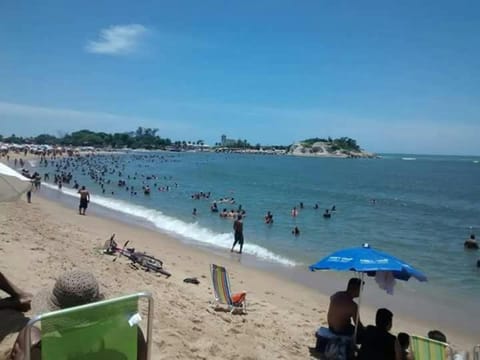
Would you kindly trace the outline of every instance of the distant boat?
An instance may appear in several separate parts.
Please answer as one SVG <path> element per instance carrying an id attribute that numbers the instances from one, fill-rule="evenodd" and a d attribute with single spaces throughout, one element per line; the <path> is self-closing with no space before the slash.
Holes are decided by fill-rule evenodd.
<path id="1" fill-rule="evenodd" d="M 413 157 L 412 157 L 403 157 L 400 159 L 407 161 L 413 161 L 417 159 Z"/>

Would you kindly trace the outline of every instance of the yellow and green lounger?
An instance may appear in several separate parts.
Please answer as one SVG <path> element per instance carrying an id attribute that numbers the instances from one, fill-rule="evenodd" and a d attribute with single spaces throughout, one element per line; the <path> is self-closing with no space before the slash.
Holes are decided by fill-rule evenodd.
<path id="1" fill-rule="evenodd" d="M 110 359 L 137 360 L 137 348 L 139 333 L 139 323 L 141 319 L 138 308 L 139 298 L 148 298 L 148 312 L 146 358 L 150 360 L 153 311 L 153 300 L 151 294 L 143 292 L 116 298 L 46 313 L 32 318 L 27 325 L 26 343 L 30 344 L 32 326 L 39 324 L 41 328 L 41 359 L 83 359 Z M 26 346 L 26 360 L 30 360 L 30 346 Z"/>
<path id="2" fill-rule="evenodd" d="M 411 338 L 411 345 L 413 352 L 415 360 L 447 360 L 451 359 L 452 352 L 448 344 L 428 338 L 412 335 Z"/>

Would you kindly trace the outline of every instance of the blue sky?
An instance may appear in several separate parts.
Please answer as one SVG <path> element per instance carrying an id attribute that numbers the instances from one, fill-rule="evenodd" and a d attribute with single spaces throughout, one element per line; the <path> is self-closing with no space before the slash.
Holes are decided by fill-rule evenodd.
<path id="1" fill-rule="evenodd" d="M 355 138 L 367 150 L 385 152 L 480 154 L 480 1 L 387 1 L 322 1 L 127 1 L 25 1 L 5 0 L 0 3 L 0 134 L 34 135 L 46 132 L 58 134 L 83 128 L 108 131 L 134 130 L 139 125 L 159 128 L 160 135 L 174 139 L 218 141 L 221 134 L 266 144 L 286 144 L 309 137 L 348 136 Z"/>

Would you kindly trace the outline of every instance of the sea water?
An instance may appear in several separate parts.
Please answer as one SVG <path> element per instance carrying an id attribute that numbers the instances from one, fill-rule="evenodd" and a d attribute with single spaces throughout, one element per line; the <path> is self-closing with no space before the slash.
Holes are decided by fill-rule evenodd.
<path id="1" fill-rule="evenodd" d="M 219 209 L 236 209 L 240 206 L 247 212 L 244 219 L 245 253 L 255 256 L 260 260 L 291 268 L 304 268 L 335 250 L 369 243 L 371 246 L 393 254 L 423 271 L 429 279 L 428 290 L 468 297 L 478 297 L 480 293 L 480 270 L 475 266 L 480 252 L 463 250 L 463 242 L 473 231 L 480 235 L 480 168 L 477 157 L 433 156 L 387 154 L 378 159 L 353 159 L 315 158 L 242 154 L 136 152 L 126 154 L 104 155 L 101 161 L 108 165 L 115 158 L 119 166 L 113 174 L 107 174 L 106 178 L 111 180 L 103 194 L 100 187 L 78 168 L 72 175 L 80 185 L 85 185 L 91 193 L 92 203 L 142 219 L 160 230 L 180 239 L 221 249 L 229 249 L 233 241 L 232 221 L 210 211 L 212 200 L 233 196 L 236 204 L 218 204 Z M 193 200 L 191 195 L 198 192 L 211 192 L 210 199 Z M 116 184 L 121 179 L 135 187 L 136 195 Z M 49 172 L 52 180 L 53 169 L 51 161 L 48 167 L 37 165 L 36 170 L 42 173 Z M 264 224 L 264 215 L 270 210 L 274 218 L 273 225 Z M 334 204 L 337 210 L 326 220 L 322 215 L 325 209 L 331 209 Z M 71 186 L 73 182 L 62 189 L 65 194 L 78 196 Z M 144 195 L 141 188 L 148 184 L 152 190 L 150 195 Z M 300 236 L 293 236 L 291 232 L 296 225 L 300 230 Z M 291 217 L 291 211 L 296 205 L 299 216 Z M 169 191 L 157 190 L 169 185 Z M 193 208 L 197 208 L 197 216 L 192 215 Z M 147 181 L 146 175 L 157 177 Z"/>

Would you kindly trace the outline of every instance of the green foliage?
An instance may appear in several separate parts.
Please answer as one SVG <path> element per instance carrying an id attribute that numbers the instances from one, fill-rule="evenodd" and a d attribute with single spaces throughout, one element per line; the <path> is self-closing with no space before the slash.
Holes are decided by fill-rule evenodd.
<path id="1" fill-rule="evenodd" d="M 33 138 L 33 142 L 36 144 L 42 144 L 55 145 L 59 143 L 59 139 L 55 136 L 47 134 L 41 134 Z"/>
<path id="2" fill-rule="evenodd" d="M 326 139 L 315 137 L 317 138 L 311 138 L 301 141 L 302 145 L 307 148 L 312 147 L 314 143 L 318 142 L 322 142 L 327 143 L 329 146 L 328 152 L 333 152 L 338 150 L 345 151 L 361 151 L 360 146 L 355 142 L 357 141 L 348 137 L 344 137 L 333 139 L 330 137 Z"/>
<path id="3" fill-rule="evenodd" d="M 88 130 L 82 130 L 73 132 L 62 137 L 57 137 L 47 134 L 42 134 L 32 138 L 26 138 L 18 137 L 13 134 L 6 138 L 2 137 L 4 142 L 22 144 L 28 143 L 52 145 L 81 146 L 106 147 L 117 148 L 122 148 L 126 147 L 131 148 L 162 149 L 172 144 L 171 140 L 167 138 L 162 138 L 157 135 L 158 129 L 145 128 L 139 127 L 135 132 L 127 133 L 117 133 L 111 134 L 103 132 L 95 132 Z"/>
<path id="4" fill-rule="evenodd" d="M 356 142 L 356 140 L 346 137 L 343 137 L 333 140 L 333 144 L 339 148 L 340 149 L 350 151 L 361 151 L 360 147 L 359 146 Z"/>
<path id="5" fill-rule="evenodd" d="M 314 143 L 319 142 L 328 142 L 328 140 L 321 138 L 319 138 L 315 137 L 317 138 L 312 138 L 306 139 L 302 141 L 301 142 L 302 145 L 306 147 L 311 147 Z"/>
<path id="6" fill-rule="evenodd" d="M 7 143 L 14 143 L 21 144 L 25 143 L 25 139 L 23 137 L 19 137 L 14 134 L 12 134 L 12 135 L 3 139 L 4 142 Z"/>

